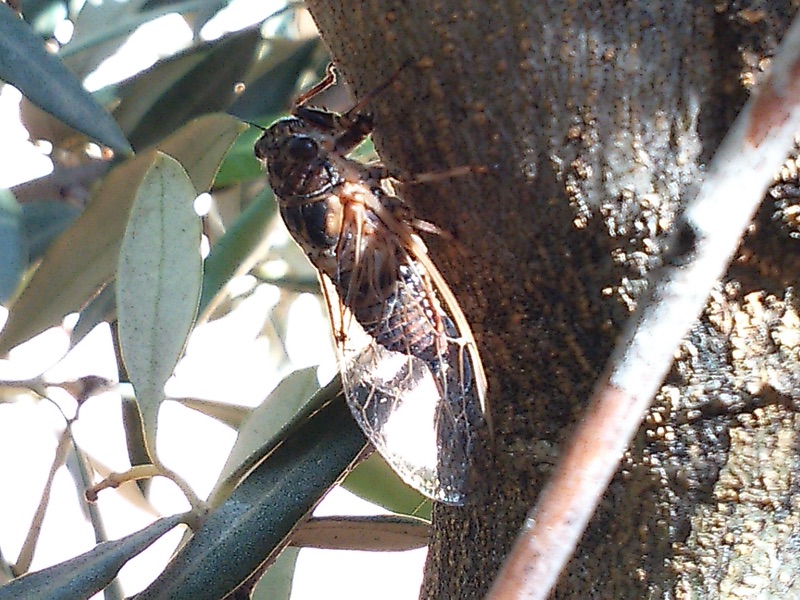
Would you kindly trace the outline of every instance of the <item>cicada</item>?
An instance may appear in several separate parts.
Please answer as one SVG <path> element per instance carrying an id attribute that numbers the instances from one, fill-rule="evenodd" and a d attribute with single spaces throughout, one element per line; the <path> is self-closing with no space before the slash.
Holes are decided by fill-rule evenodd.
<path id="1" fill-rule="evenodd" d="M 255 157 L 266 163 L 269 181 L 289 232 L 319 272 L 337 346 L 344 389 L 352 413 L 367 437 L 404 481 L 434 500 L 455 505 L 463 504 L 474 481 L 473 457 L 481 428 L 488 424 L 485 375 L 470 327 L 453 293 L 432 261 L 418 232 L 431 226 L 415 219 L 408 205 L 395 192 L 390 175 L 382 165 L 365 163 L 347 156 L 373 131 L 373 117 L 358 104 L 344 114 L 307 106 L 309 100 L 336 80 L 330 66 L 326 78 L 298 99 L 291 116 L 274 122 L 255 143 Z"/>

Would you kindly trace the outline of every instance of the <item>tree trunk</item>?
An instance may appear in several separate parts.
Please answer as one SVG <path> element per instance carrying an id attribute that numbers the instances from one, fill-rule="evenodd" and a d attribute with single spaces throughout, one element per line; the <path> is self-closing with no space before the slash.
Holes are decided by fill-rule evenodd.
<path id="1" fill-rule="evenodd" d="M 681 1 L 590 2 L 445 0 L 430 3 L 312 0 L 307 2 L 335 61 L 359 99 L 389 79 L 409 59 L 416 61 L 369 104 L 377 118 L 376 144 L 385 163 L 404 173 L 438 172 L 465 165 L 489 166 L 489 172 L 402 187 L 418 216 L 453 234 L 459 244 L 430 238 L 429 248 L 470 320 L 487 369 L 495 435 L 493 449 L 479 459 L 486 479 L 467 508 L 437 507 L 422 596 L 431 599 L 483 598 L 525 517 L 550 474 L 650 270 L 657 265 L 663 242 L 684 199 L 696 190 L 706 164 L 795 14 L 791 1 L 702 3 Z M 790 161 L 765 202 L 734 262 L 693 329 L 559 584 L 556 597 L 599 598 L 744 597 L 800 595 L 800 531 L 797 488 L 800 381 L 800 321 L 793 291 L 800 273 L 800 212 L 796 169 Z"/>

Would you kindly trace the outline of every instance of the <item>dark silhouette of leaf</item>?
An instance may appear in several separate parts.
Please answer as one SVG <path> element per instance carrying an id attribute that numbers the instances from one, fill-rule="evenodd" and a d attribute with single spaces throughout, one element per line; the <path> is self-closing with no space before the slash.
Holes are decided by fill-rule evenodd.
<path id="1" fill-rule="evenodd" d="M 258 30 L 244 30 L 210 43 L 197 46 L 159 63 L 118 86 L 117 94 L 121 99 L 121 103 L 114 113 L 124 130 L 129 132 L 129 137 L 134 147 L 141 148 L 157 142 L 194 118 L 206 114 L 224 110 L 235 97 L 235 84 L 243 80 L 252 63 L 257 57 L 262 38 Z"/>
<path id="2" fill-rule="evenodd" d="M 253 121 L 264 116 L 286 111 L 296 91 L 296 85 L 299 75 L 308 67 L 319 44 L 319 40 L 315 38 L 310 40 L 282 42 L 288 46 L 280 52 L 273 49 L 263 68 L 264 72 L 248 85 L 244 93 L 233 102 L 227 112 L 246 121 Z"/>
<path id="3" fill-rule="evenodd" d="M 10 582 L 0 588 L 0 600 L 15 600 L 21 598 L 28 600 L 42 600 L 88 598 L 105 588 L 116 576 L 121 567 L 129 560 L 138 554 L 167 532 L 183 521 L 185 515 L 176 515 L 160 520 L 140 531 L 118 540 L 100 543 L 90 551 L 64 562 L 43 570 L 31 573 Z"/>
<path id="4" fill-rule="evenodd" d="M 11 192 L 7 190 L 0 190 L 0 254 L 3 258 L 0 262 L 0 302 L 6 301 L 15 291 L 28 259 L 24 239 L 22 220 L 22 210 Z"/>
<path id="5" fill-rule="evenodd" d="M 115 121 L 81 85 L 56 56 L 46 52 L 41 38 L 32 31 L 29 25 L 20 19 L 8 5 L 0 5 L 0 78 L 15 86 L 33 103 L 75 129 L 102 144 L 122 153 L 131 153 L 131 147 Z"/>

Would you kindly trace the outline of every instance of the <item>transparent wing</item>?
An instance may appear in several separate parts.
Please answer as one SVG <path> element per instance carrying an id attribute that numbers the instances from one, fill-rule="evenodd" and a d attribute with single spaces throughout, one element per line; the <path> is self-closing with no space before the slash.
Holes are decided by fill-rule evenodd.
<path id="1" fill-rule="evenodd" d="M 336 298 L 332 284 L 327 282 L 326 293 L 339 352 L 343 383 L 348 403 L 357 422 L 375 447 L 404 481 L 425 495 L 437 501 L 455 505 L 464 504 L 474 479 L 473 458 L 479 438 L 478 431 L 484 424 L 482 401 L 475 382 L 472 354 L 465 349 L 463 338 L 450 317 L 442 311 L 440 315 L 445 327 L 443 348 L 434 354 L 421 357 L 412 353 L 389 350 L 363 331 L 356 321 Z"/>

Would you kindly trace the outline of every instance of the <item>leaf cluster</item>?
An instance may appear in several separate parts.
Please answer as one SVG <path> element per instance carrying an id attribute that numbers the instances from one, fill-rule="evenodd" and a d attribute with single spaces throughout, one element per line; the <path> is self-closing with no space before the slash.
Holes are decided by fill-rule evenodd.
<path id="1" fill-rule="evenodd" d="M 277 582 L 290 578 L 297 552 L 284 552 L 279 573 L 265 570 L 293 540 L 324 547 L 331 540 L 349 539 L 348 547 L 363 547 L 368 538 L 380 549 L 424 545 L 425 520 L 330 521 L 325 527 L 306 520 L 316 504 L 363 455 L 366 441 L 347 410 L 338 380 L 320 390 L 314 368 L 293 372 L 255 409 L 237 406 L 230 397 L 216 403 L 187 397 L 177 401 L 236 430 L 237 439 L 211 495 L 200 499 L 181 475 L 163 465 L 155 445 L 159 411 L 167 397 L 164 390 L 196 326 L 232 311 L 240 300 L 226 286 L 242 273 L 282 290 L 267 333 L 275 347 L 282 347 L 287 305 L 301 291 L 316 289 L 313 274 L 297 250 L 276 248 L 269 233 L 275 228 L 275 203 L 251 151 L 259 131 L 242 122 L 267 123 L 287 110 L 304 78 L 320 71 L 327 61 L 316 36 L 302 34 L 303 13 L 292 4 L 259 24 L 279 33 L 267 38 L 256 25 L 204 42 L 198 32 L 226 3 L 217 1 L 70 3 L 47 0 L 26 2 L 21 15 L 0 3 L 0 77 L 23 93 L 23 119 L 32 135 L 51 144 L 54 172 L 46 178 L 0 194 L 0 300 L 10 311 L 0 337 L 0 356 L 78 313 L 67 353 L 99 323 L 112 325 L 120 383 L 90 376 L 58 384 L 77 401 L 75 415 L 66 415 L 54 461 L 22 552 L 12 564 L 0 556 L 0 598 L 87 598 L 104 590 L 107 598 L 122 597 L 115 579 L 120 568 L 171 529 L 185 526 L 184 540 L 166 569 L 137 598 L 221 598 L 235 592 L 256 597 L 289 597 Z M 126 80 L 89 94 L 80 82 L 128 39 L 138 26 L 175 11 L 191 24 L 196 38 L 190 46 Z M 29 571 L 57 469 L 67 464 L 99 543 L 89 552 L 40 571 Z M 129 481 L 137 481 L 135 503 L 148 504 L 146 480 L 155 476 L 171 478 L 185 494 L 191 509 L 181 514 L 159 518 L 146 529 L 109 542 L 102 517 L 90 500 Z M 108 391 L 122 395 L 123 419 L 131 470 L 111 474 L 79 444 L 72 430 L 86 401 Z M 401 514 L 424 516 L 430 509 L 374 456 L 361 464 L 347 479 L 350 489 Z M 44 373 L 21 381 L 0 381 L 0 405 L 28 398 L 51 403 L 52 387 Z M 57 23 L 67 18 L 75 25 L 72 39 L 55 53 L 46 52 Z M 210 192 L 212 209 L 201 219 L 193 208 L 196 197 Z M 277 277 L 267 267 L 278 258 L 288 265 Z M 203 236 L 211 243 L 205 259 L 199 252 Z M 277 356 L 277 369 L 287 370 L 287 355 Z"/>

